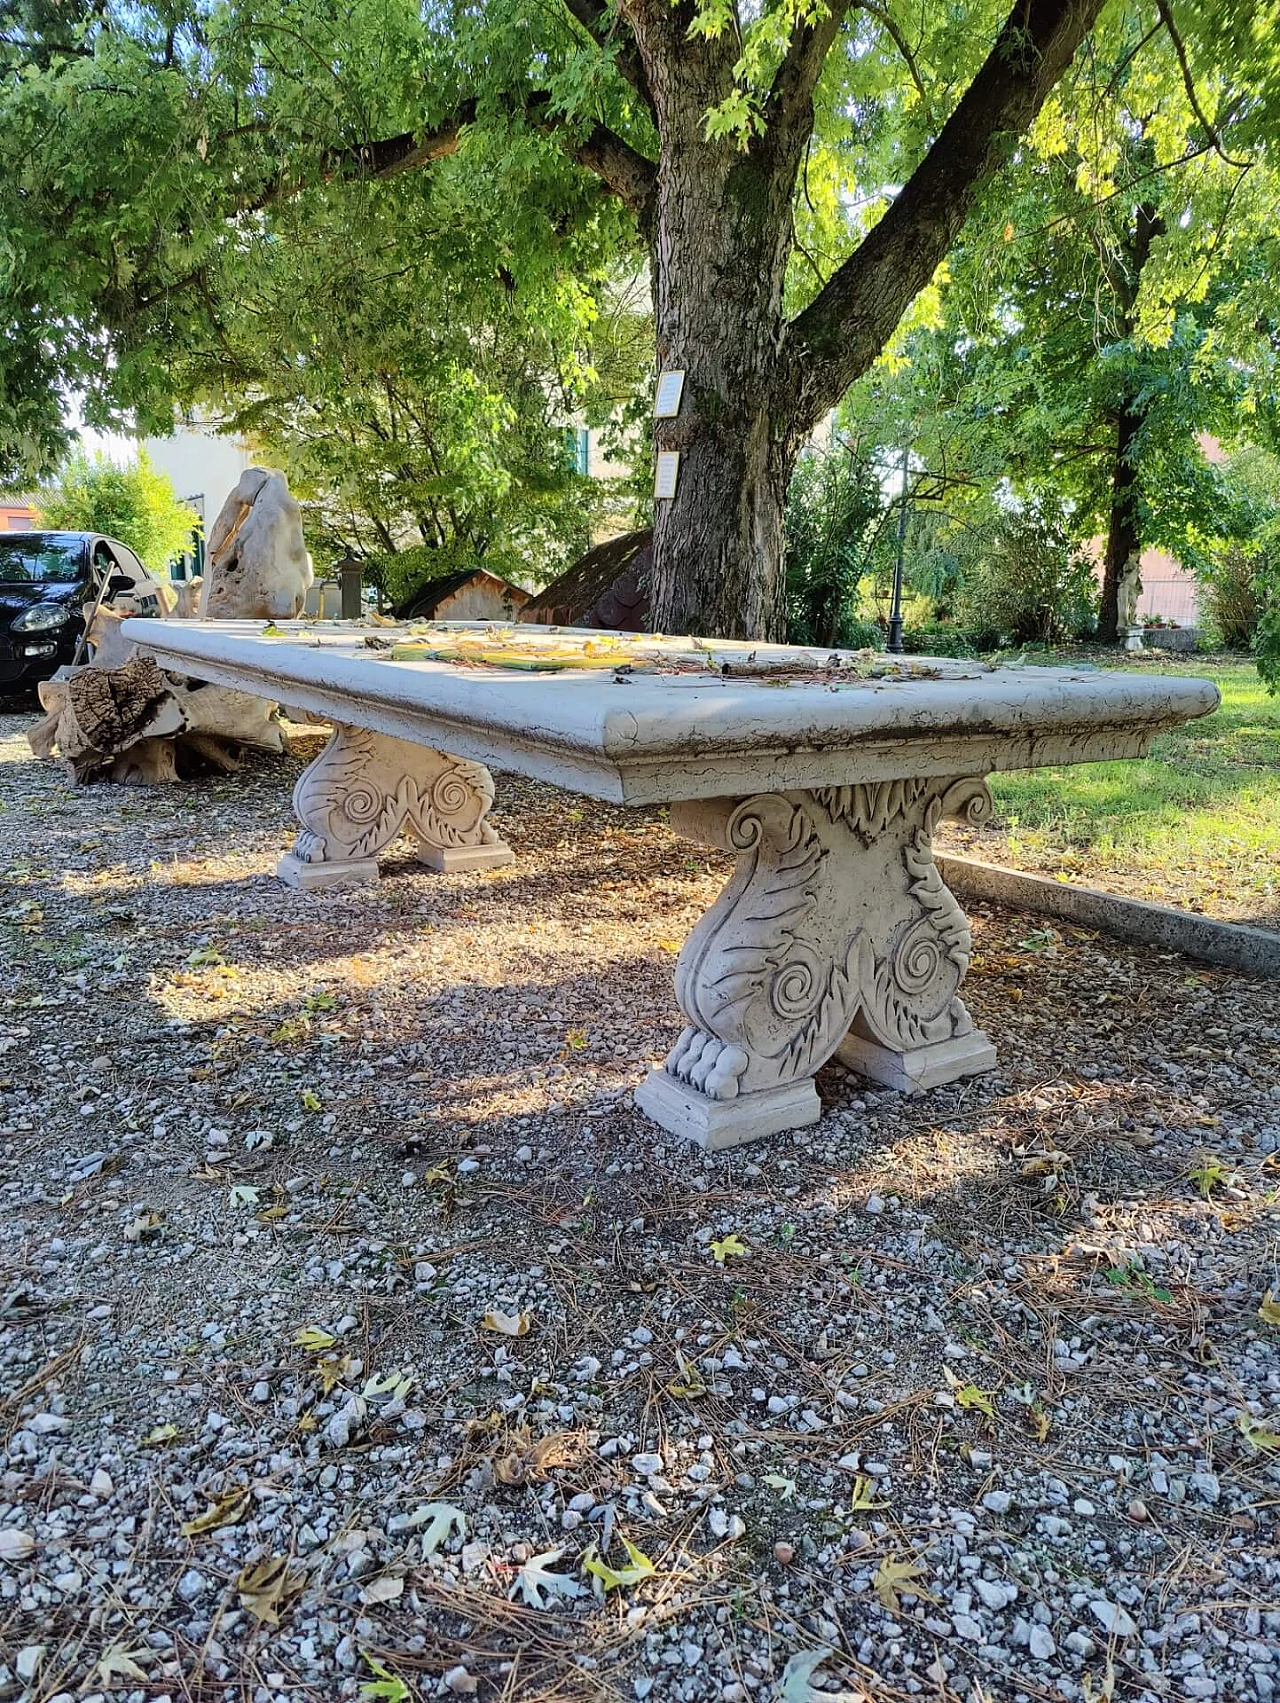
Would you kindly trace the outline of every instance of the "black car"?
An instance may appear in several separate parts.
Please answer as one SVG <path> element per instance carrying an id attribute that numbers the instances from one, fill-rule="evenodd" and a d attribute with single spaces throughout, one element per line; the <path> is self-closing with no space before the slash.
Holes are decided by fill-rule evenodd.
<path id="1" fill-rule="evenodd" d="M 95 603 L 105 577 L 104 605 L 139 615 L 161 615 L 165 607 L 161 587 L 127 545 L 95 533 L 48 531 L 0 532 L 0 690 L 15 692 L 31 688 L 71 661 L 84 626 L 83 606 Z"/>

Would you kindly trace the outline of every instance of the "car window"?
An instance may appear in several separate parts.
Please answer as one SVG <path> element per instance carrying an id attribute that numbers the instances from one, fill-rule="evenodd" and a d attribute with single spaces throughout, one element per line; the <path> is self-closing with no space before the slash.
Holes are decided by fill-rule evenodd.
<path id="1" fill-rule="evenodd" d="M 45 534 L 21 534 L 17 535 L 0 535 L 0 583 L 40 582 L 73 583 L 84 578 L 85 543 L 83 539 Z"/>
<path id="2" fill-rule="evenodd" d="M 134 553 L 126 547 L 117 544 L 112 547 L 123 571 L 132 577 L 136 583 L 144 583 L 148 577 L 145 569 Z"/>
<path id="3" fill-rule="evenodd" d="M 118 565 L 114 554 L 109 546 L 100 540 L 94 544 L 93 563 L 95 570 L 101 570 L 109 573 L 115 571 Z"/>

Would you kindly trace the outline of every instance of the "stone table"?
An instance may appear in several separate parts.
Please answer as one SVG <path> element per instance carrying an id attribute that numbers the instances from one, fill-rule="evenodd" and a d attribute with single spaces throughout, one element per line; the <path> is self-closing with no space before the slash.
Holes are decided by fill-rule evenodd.
<path id="1" fill-rule="evenodd" d="M 834 1055 L 870 1079 L 911 1092 L 990 1069 L 995 1053 L 958 996 L 971 954 L 970 926 L 933 862 L 932 835 L 946 816 L 979 822 L 991 811 L 988 772 L 1144 755 L 1154 735 L 1214 709 L 1218 691 L 1200 678 L 825 653 L 791 648 L 435 624 L 420 636 L 334 623 L 260 624 L 129 620 L 123 631 L 155 654 L 164 668 L 294 704 L 333 721 L 333 737 L 294 789 L 301 833 L 278 873 L 300 886 L 377 878 L 377 854 L 404 828 L 421 840 L 427 862 L 446 871 L 511 860 L 487 818 L 495 793 L 487 762 L 616 804 L 669 804 L 674 828 L 737 857 L 725 890 L 691 932 L 676 962 L 676 996 L 686 1025 L 666 1060 L 636 1091 L 636 1102 L 662 1126 L 714 1149 L 817 1121 L 815 1071 Z M 405 641 L 453 655 L 468 649 L 468 661 L 408 658 Z M 470 659 L 488 649 L 501 666 Z"/>

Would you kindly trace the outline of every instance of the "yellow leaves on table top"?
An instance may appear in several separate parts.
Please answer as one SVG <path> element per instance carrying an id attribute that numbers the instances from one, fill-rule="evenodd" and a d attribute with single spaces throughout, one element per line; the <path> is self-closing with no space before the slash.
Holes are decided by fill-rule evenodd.
<path id="1" fill-rule="evenodd" d="M 527 1310 L 512 1314 L 496 1309 L 489 1309 L 483 1316 L 480 1322 L 482 1328 L 507 1337 L 518 1338 L 527 1335 L 532 1326 L 532 1316 Z"/>
<path id="2" fill-rule="evenodd" d="M 239 1524 L 245 1517 L 251 1507 L 251 1491 L 244 1487 L 238 1487 L 222 1494 L 204 1513 L 183 1524 L 181 1530 L 184 1536 L 190 1537 Z"/>

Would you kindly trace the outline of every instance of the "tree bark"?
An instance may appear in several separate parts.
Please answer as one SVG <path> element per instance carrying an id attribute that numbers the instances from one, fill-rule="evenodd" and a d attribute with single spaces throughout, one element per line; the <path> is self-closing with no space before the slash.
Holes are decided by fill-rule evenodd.
<path id="1" fill-rule="evenodd" d="M 783 292 L 792 240 L 792 205 L 799 165 L 814 125 L 813 90 L 846 8 L 836 2 L 811 26 L 798 26 L 766 104 L 766 129 L 746 149 L 705 136 L 705 114 L 733 90 L 737 39 L 689 37 L 689 0 L 625 0 L 622 9 L 637 41 L 660 142 L 651 231 L 659 367 L 685 370 L 684 400 L 677 420 L 656 423 L 656 445 L 681 454 L 677 496 L 656 503 L 648 618 L 655 630 L 760 639 L 785 638 L 784 505 L 795 458 L 808 433 L 877 357 L 906 308 L 940 263 L 976 198 L 1062 74 L 1100 8 L 1101 0 L 1019 0 L 972 85 L 890 209 L 793 324 L 783 318 Z"/>
<path id="2" fill-rule="evenodd" d="M 1119 595 L 1121 580 L 1130 559 L 1141 554 L 1142 542 L 1137 503 L 1137 471 L 1131 458 L 1134 442 L 1143 423 L 1142 414 L 1127 406 L 1118 418 L 1107 541 L 1104 558 L 1097 638 L 1104 644 L 1113 644 L 1119 640 Z"/>
<path id="3" fill-rule="evenodd" d="M 1135 448 L 1147 413 L 1134 396 L 1125 397 L 1117 415 L 1115 452 L 1097 634 L 1103 644 L 1116 644 L 1120 638 L 1120 595 L 1122 580 L 1130 563 L 1140 561 L 1143 545 Z M 1127 339 L 1133 334 L 1142 273 L 1150 257 L 1154 241 L 1164 228 L 1156 206 L 1142 202 L 1135 210 L 1133 227 L 1122 246 L 1118 264 L 1109 263 L 1104 253 L 1103 264 L 1116 301 L 1120 334 Z"/>
<path id="4" fill-rule="evenodd" d="M 681 455 L 676 497 L 656 500 L 653 568 L 649 577 L 649 624 L 657 631 L 762 639 L 785 638 L 783 518 L 787 487 L 801 439 L 778 399 L 778 379 L 785 362 L 784 286 L 791 243 L 791 210 L 799 164 L 813 126 L 812 89 L 822 58 L 808 68 L 798 52 L 788 60 L 793 74 L 765 133 L 744 151 L 731 139 L 707 140 L 705 114 L 732 90 L 737 41 L 689 39 L 687 7 L 640 0 L 630 8 L 661 140 L 656 192 L 652 267 L 659 369 L 681 368 L 686 373 L 679 417 L 655 423 L 656 448 Z M 796 46 L 813 48 L 814 32 L 805 28 Z M 839 6 L 819 28 L 835 33 Z"/>

